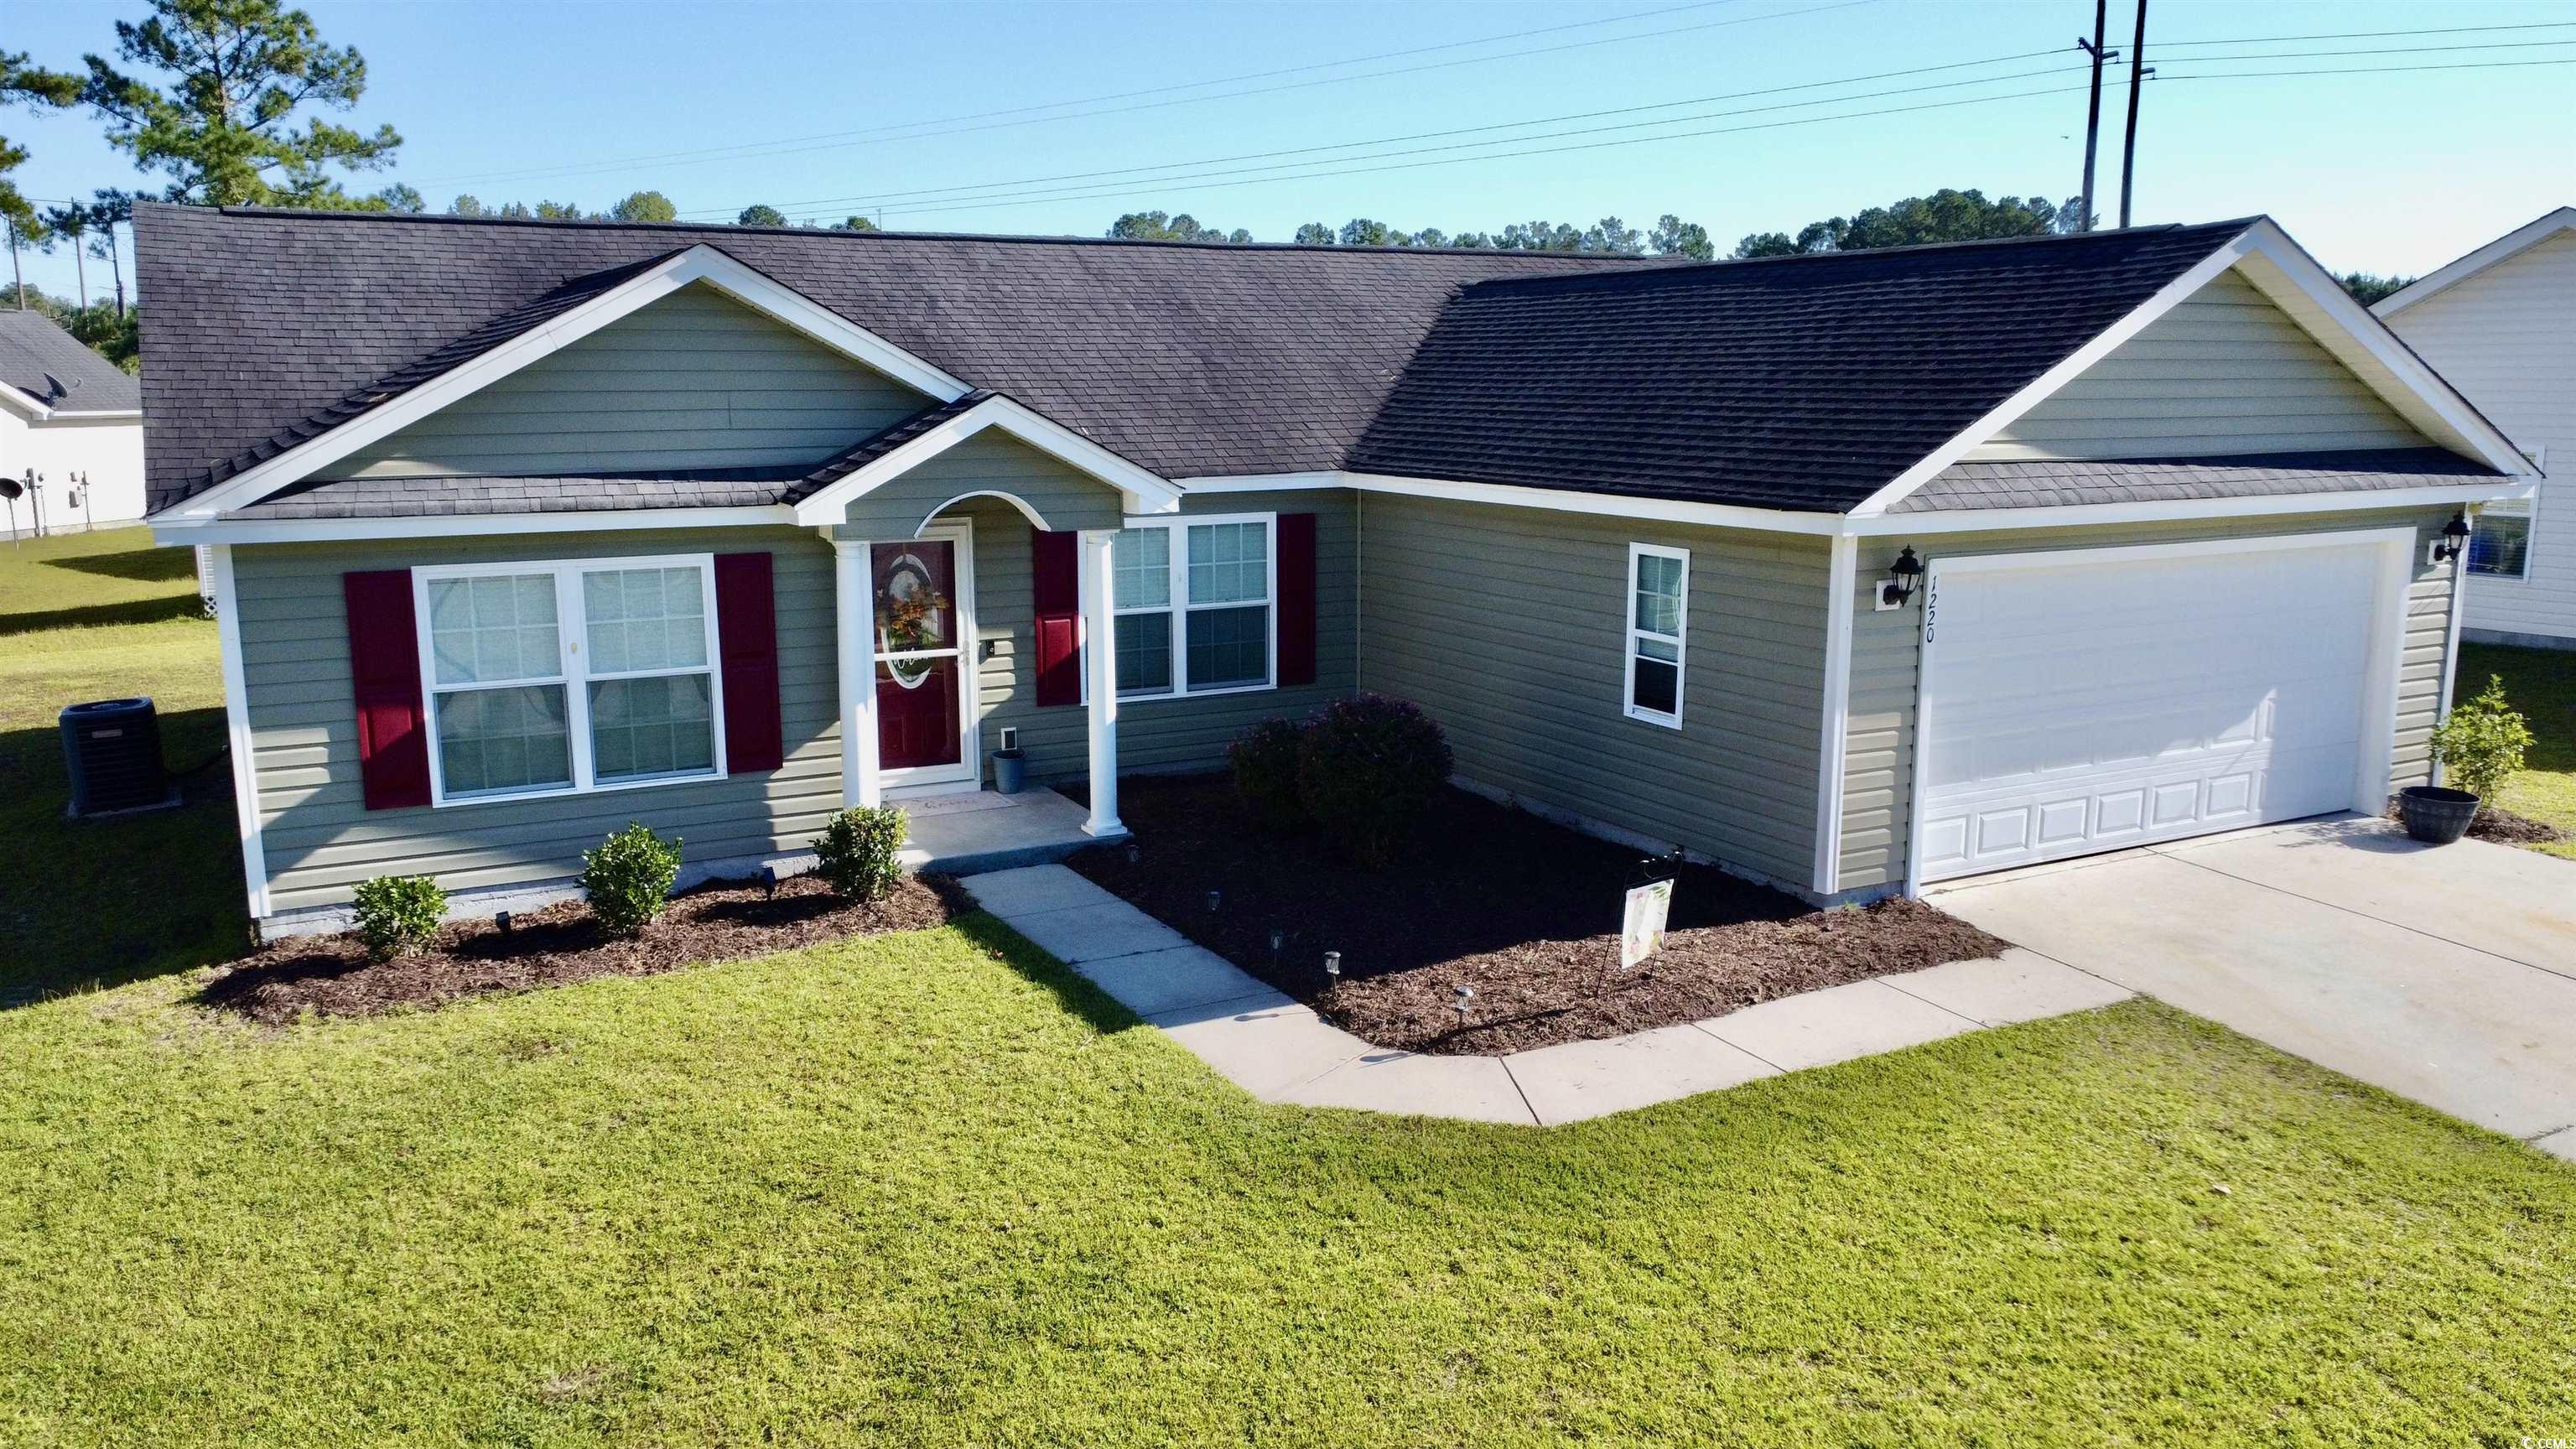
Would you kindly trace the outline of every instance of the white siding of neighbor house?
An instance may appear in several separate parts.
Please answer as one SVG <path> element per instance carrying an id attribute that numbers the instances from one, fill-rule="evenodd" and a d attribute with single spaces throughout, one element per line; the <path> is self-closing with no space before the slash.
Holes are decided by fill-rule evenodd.
<path id="1" fill-rule="evenodd" d="M 2546 448 L 2548 474 L 2532 506 L 2531 552 L 2527 579 L 2472 575 L 2467 586 L 2465 627 L 2576 643 L 2576 231 L 2563 233 L 2386 317 L 2389 325 L 2527 453 Z"/>
<path id="2" fill-rule="evenodd" d="M 22 480 L 30 470 L 40 479 L 44 524 L 49 531 L 68 531 L 135 521 L 144 514 L 143 429 L 138 419 L 96 420 L 59 416 L 37 423 L 9 408 L 0 406 L 0 476 Z M 20 498 L 12 511 L 0 511 L 0 531 L 13 527 L 21 534 L 33 532 L 37 508 L 28 498 Z M 88 485 L 74 504 L 74 477 L 86 477 Z"/>
<path id="3" fill-rule="evenodd" d="M 2251 283 L 2232 272 L 2222 274 L 1966 456 L 1970 460 L 2211 456 L 2268 452 L 2429 446 L 2428 442 Z"/>
<path id="4" fill-rule="evenodd" d="M 1812 876 L 1824 645 L 1827 548 L 1822 539 L 1370 494 L 1361 501 L 1360 686 L 1420 703 L 1447 731 L 1462 778 L 1530 803 L 1687 848 L 1744 870 L 1803 888 Z M 1690 551 L 1682 729 L 1675 730 L 1623 714 L 1629 555 L 1632 541 Z"/>
<path id="5" fill-rule="evenodd" d="M 1902 884 L 1906 874 L 1921 615 L 1920 604 L 1889 612 L 1875 612 L 1868 594 L 1907 539 L 1862 539 L 1857 571 L 1838 886 L 1844 892 L 1882 891 Z M 1916 543 L 1927 555 L 1961 556 L 2414 526 L 2418 531 L 2403 634 L 2391 788 L 2429 781 L 2429 740 L 2449 666 L 2447 652 L 2452 566 L 2428 566 L 2422 544 L 2437 535 L 2452 510 L 2421 508 L 2224 522 L 2175 522 L 1947 535 Z"/>
<path id="6" fill-rule="evenodd" d="M 317 476 L 554 475 L 818 462 L 930 405 L 930 399 L 699 283 L 658 301 L 325 469 Z"/>

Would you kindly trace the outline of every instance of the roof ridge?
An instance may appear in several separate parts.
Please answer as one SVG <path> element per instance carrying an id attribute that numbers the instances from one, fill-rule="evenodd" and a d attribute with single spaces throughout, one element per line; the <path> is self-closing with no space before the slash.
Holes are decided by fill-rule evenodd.
<path id="1" fill-rule="evenodd" d="M 597 218 L 468 217 L 439 214 L 249 206 L 202 207 L 160 202 L 137 202 L 137 206 L 162 207 L 186 213 L 316 222 L 357 222 L 635 232 L 658 231 L 856 239 L 859 245 L 888 240 L 1198 250 L 1234 253 L 1291 252 L 1333 255 L 1389 255 L 1618 264 L 1672 264 L 1672 258 L 1653 255 L 1519 249 L 1253 242 L 1243 243 L 1034 234 L 887 230 L 863 232 L 811 226 L 749 226 L 720 222 L 631 222 Z"/>

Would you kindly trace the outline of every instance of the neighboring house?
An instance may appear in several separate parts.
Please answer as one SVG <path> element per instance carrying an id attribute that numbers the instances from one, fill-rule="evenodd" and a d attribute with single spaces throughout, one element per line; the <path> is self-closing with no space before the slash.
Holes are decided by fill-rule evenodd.
<path id="1" fill-rule="evenodd" d="M 2576 476 L 2576 207 L 2563 207 L 2431 273 L 2378 303 L 2373 309 L 2396 333 L 2481 407 L 2550 477 L 2534 498 L 2493 502 L 2479 515 L 2469 557 L 2465 634 L 2480 641 L 2576 649 L 2576 484 L 2565 480 Z"/>
<path id="2" fill-rule="evenodd" d="M 212 544 L 250 910 L 271 928 L 312 921 L 376 873 L 426 871 L 464 892 L 563 880 L 584 848 L 630 817 L 682 835 L 699 868 L 743 870 L 799 852 L 836 807 L 979 786 L 987 750 L 1013 731 L 1036 779 L 1086 784 L 1094 835 L 1119 835 L 1118 773 L 1214 768 L 1241 727 L 1365 689 L 1420 701 L 1448 730 L 1462 782 L 1624 840 L 1676 846 L 1819 900 L 1864 899 L 1971 872 L 2380 802 L 2429 774 L 2427 740 L 2449 689 L 2455 571 L 2442 531 L 2468 504 L 2528 495 L 2528 467 L 2502 436 L 2267 220 L 1704 265 L 1494 252 L 1188 245 L 389 217 L 140 206 L 155 529 L 166 542 Z"/>
<path id="3" fill-rule="evenodd" d="M 0 529 L 33 533 L 40 515 L 47 532 L 138 521 L 145 513 L 144 460 L 141 392 L 136 381 L 41 313 L 24 310 L 0 311 L 0 475 L 34 491 L 14 500 L 14 514 L 0 514 Z"/>

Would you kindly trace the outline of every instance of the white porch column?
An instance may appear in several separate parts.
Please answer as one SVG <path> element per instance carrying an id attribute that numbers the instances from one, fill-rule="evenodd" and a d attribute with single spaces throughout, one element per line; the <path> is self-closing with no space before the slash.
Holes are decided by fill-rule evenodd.
<path id="1" fill-rule="evenodd" d="M 1082 534 L 1080 578 L 1085 617 L 1088 718 L 1088 756 L 1090 815 L 1083 828 L 1086 834 L 1099 838 L 1126 834 L 1117 810 L 1116 671 L 1115 667 L 1113 531 L 1087 531 Z"/>
<path id="2" fill-rule="evenodd" d="M 834 539 L 842 781 L 843 807 L 876 807 L 881 801 L 876 705 L 871 550 L 869 542 Z"/>

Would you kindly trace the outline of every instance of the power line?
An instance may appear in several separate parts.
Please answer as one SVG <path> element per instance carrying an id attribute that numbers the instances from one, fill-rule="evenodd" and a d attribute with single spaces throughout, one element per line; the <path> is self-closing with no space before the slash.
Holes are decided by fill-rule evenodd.
<path id="1" fill-rule="evenodd" d="M 1134 173 L 1340 150 L 1600 118 L 1933 73 L 2036 58 L 2063 52 L 2062 47 L 1972 60 L 1639 105 L 1319 145 L 1073 173 L 888 192 L 808 199 L 779 204 L 782 208 L 836 206 L 1128 175 Z M 738 208 L 714 207 L 684 211 L 682 215 L 720 215 Z M 1991 77 L 1970 84 L 2017 78 Z"/>
<path id="2" fill-rule="evenodd" d="M 1763 122 L 1747 125 L 1487 154 L 1205 183 L 1202 189 L 1217 189 L 1473 163 L 1630 146 L 1821 124 L 1831 122 L 2072 94 L 2088 88 L 2077 85 L 1829 115 Z M 2576 58 L 2532 61 L 2488 61 L 2409 66 L 2373 66 L 2208 74 L 2158 77 L 2159 81 L 2223 81 L 2280 77 L 2378 74 L 2433 71 L 2482 70 L 2576 65 Z M 895 210 L 901 215 L 931 215 L 955 211 L 1110 198 L 1133 194 L 1122 189 Z"/>
<path id="3" fill-rule="evenodd" d="M 2069 65 L 1923 86 L 1903 87 L 1809 100 L 1567 130 L 1536 135 L 1498 138 L 1379 152 L 1373 155 L 1277 162 L 1216 171 L 1193 171 L 1170 175 L 1129 175 L 1136 172 L 1167 171 L 1206 163 L 1178 162 L 1101 174 L 1128 176 L 1103 191 L 1094 186 L 1058 184 L 1087 182 L 1086 174 L 980 187 L 935 188 L 928 191 L 825 199 L 834 208 L 860 203 L 873 205 L 912 196 L 941 201 L 939 205 L 899 205 L 886 208 L 902 214 L 936 214 L 984 205 L 1012 205 L 1049 200 L 1073 200 L 1132 194 L 1138 187 L 1199 184 L 1242 184 L 1224 179 L 1266 172 L 1284 173 L 1262 179 L 1275 180 L 1314 178 L 1360 173 L 1339 167 L 1342 162 L 1370 162 L 1497 146 L 1516 146 L 1527 142 L 1599 135 L 1614 131 L 1645 129 L 1811 106 L 1829 106 L 1968 86 L 1983 85 L 2072 73 L 2085 67 Z M 2287 59 L 2350 54 L 2342 51 L 2267 52 L 2257 56 L 2190 58 L 2194 61 L 2228 59 Z M 1486 128 L 1461 128 L 1465 131 L 1522 127 L 1590 117 L 1578 116 L 1527 121 Z M 1364 145 L 1388 145 L 1414 138 L 1396 137 L 1374 142 L 1357 142 L 1319 149 L 1341 150 Z M 1490 157 L 1464 157 L 1459 160 L 1493 159 L 1551 152 L 1517 150 L 1493 152 Z M 1803 86 L 1742 93 L 1735 97 L 1710 97 L 1706 100 L 1735 99 L 1810 87 Z M 827 215 L 826 211 L 790 212 L 799 218 Z M 1851 82 L 1817 82 L 1810 85 L 1846 84 Z M 2376 51 L 2362 54 L 2391 54 L 2400 52 Z M 1292 169 L 1330 166 L 1337 169 Z M 1256 156 L 1218 159 L 1262 159 Z M 1430 137 L 1459 132 L 1427 133 Z M 2546 42 L 2553 46 L 2576 42 Z M 822 206 L 827 202 L 796 204 Z M 1615 110 L 1596 115 L 1621 114 Z M 972 191 L 967 195 L 942 194 Z M 1272 155 L 1298 154 L 1283 151 Z"/>
<path id="4" fill-rule="evenodd" d="M 1805 107 L 1844 104 L 1850 102 L 2065 74 L 2084 69 L 2080 66 L 2062 66 L 1995 76 L 1761 106 L 1686 115 L 1545 133 L 1539 135 L 1453 143 L 1395 151 L 1384 151 L 1371 156 L 1340 158 L 1346 160 L 1377 160 L 1523 142 L 1683 124 L 1697 121 Z M 1330 164 L 1330 158 L 1309 162 L 1287 162 L 1165 177 L 1146 176 L 1119 183 L 1122 188 L 1280 170 L 1290 167 Z M 987 197 L 953 197 L 945 199 L 967 201 L 1010 197 L 1026 193 L 1005 189 L 997 190 Z M 1548 123 L 1533 121 L 1514 124 L 1520 126 Z M 1391 142 L 1351 143 L 1357 145 L 1391 144 Z M 1768 92 L 1747 92 L 1748 97 Z M 1335 172 L 1309 173 L 1329 176 Z M 872 203 L 877 198 L 861 198 Z M 1148 170 L 1169 168 L 1137 168 Z"/>
<path id="5" fill-rule="evenodd" d="M 2193 40 L 2158 41 L 2160 47 L 2248 44 L 2334 39 L 2386 38 L 2442 34 L 2458 34 L 2576 28 L 2576 22 L 2537 22 L 2508 25 L 2440 27 L 2422 29 L 2319 33 Z"/>
<path id="6" fill-rule="evenodd" d="M 692 165 L 783 156 L 1121 114 L 1426 72 L 1803 16 L 1878 3 L 1882 0 L 1838 0 L 1806 8 L 1467 58 L 1197 96 L 1178 97 L 1044 116 L 925 130 L 915 128 L 945 124 L 928 121 L 690 152 L 674 152 L 615 161 L 501 172 L 462 173 L 426 179 L 430 185 L 466 181 L 511 181 L 557 179 L 613 171 L 640 164 Z M 1195 89 L 1215 82 L 1161 89 Z M 1068 101 L 1055 108 L 1089 104 Z M 1707 0 L 1711 3 L 1737 3 L 1741 0 Z M 1363 62 L 1345 61 L 1318 68 Z M 1146 90 L 1122 95 L 1157 94 Z"/>

